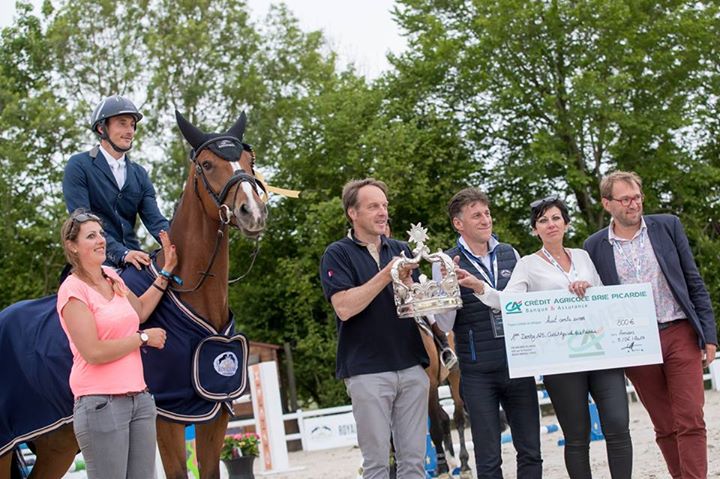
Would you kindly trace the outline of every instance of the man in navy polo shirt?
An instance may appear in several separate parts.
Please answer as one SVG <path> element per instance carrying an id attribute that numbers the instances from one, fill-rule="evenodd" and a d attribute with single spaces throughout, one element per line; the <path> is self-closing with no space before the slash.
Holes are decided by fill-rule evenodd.
<path id="1" fill-rule="evenodd" d="M 344 380 L 352 403 L 359 445 L 363 455 L 363 479 L 389 478 L 389 455 L 391 433 L 396 451 L 397 475 L 398 479 L 424 479 L 425 441 L 427 426 L 429 380 L 423 369 L 429 361 L 417 328 L 412 319 L 399 319 L 396 312 L 390 273 L 395 259 L 404 251 L 408 257 L 412 256 L 406 243 L 387 238 L 384 234 L 388 217 L 387 186 L 382 182 L 370 178 L 348 182 L 344 187 L 342 195 L 344 211 L 352 226 L 346 237 L 331 244 L 321 258 L 320 275 L 325 296 L 331 303 L 336 314 L 338 337 L 336 376 Z M 412 270 L 400 269 L 400 278 L 410 282 Z"/>

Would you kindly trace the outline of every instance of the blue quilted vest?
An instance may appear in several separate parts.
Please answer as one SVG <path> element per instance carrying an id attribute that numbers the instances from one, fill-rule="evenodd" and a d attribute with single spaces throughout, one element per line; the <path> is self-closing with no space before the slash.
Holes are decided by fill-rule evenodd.
<path id="1" fill-rule="evenodd" d="M 491 322 L 490 308 L 476 298 L 471 289 L 461 287 L 461 294 L 463 302 L 463 308 L 457 311 L 454 327 L 456 351 L 462 370 L 470 370 L 478 372 L 490 372 L 500 370 L 507 367 L 507 362 L 503 338 L 494 338 Z M 497 290 L 503 290 L 507 284 L 517 261 L 513 248 L 509 244 L 499 243 L 495 249 L 497 261 Z M 483 280 L 481 275 L 457 246 L 445 252 L 451 257 L 460 256 L 460 267 Z"/>

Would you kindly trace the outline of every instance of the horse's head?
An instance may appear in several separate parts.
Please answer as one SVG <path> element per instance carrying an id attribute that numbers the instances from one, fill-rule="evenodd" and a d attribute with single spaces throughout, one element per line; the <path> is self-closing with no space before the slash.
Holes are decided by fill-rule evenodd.
<path id="1" fill-rule="evenodd" d="M 246 123 L 246 116 L 243 112 L 233 126 L 224 133 L 205 133 L 187 121 L 177 110 L 176 113 L 177 123 L 184 137 L 193 148 L 191 155 L 195 188 L 206 212 L 217 212 L 217 220 L 235 227 L 248 237 L 256 238 L 265 230 L 267 209 L 259 194 L 259 189 L 264 189 L 263 185 L 256 180 L 254 168 L 255 156 L 251 147 L 242 142 Z M 204 188 L 204 194 L 199 193 Z"/>

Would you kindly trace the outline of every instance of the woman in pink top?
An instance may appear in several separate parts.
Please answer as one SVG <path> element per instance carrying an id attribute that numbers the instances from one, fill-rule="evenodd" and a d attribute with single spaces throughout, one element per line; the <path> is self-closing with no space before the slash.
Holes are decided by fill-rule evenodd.
<path id="1" fill-rule="evenodd" d="M 125 479 L 154 477 L 156 442 L 155 420 L 156 414 L 154 400 L 148 392 L 144 379 L 140 351 L 143 346 L 163 349 L 167 333 L 161 328 L 140 329 L 140 323 L 144 322 L 157 305 L 168 285 L 168 279 L 177 262 L 175 248 L 170 242 L 166 232 L 160 233 L 165 259 L 164 269 L 142 296 L 136 297 L 112 268 L 102 266 L 106 259 L 106 242 L 100 219 L 95 215 L 77 210 L 63 225 L 61 234 L 66 258 L 73 272 L 62 284 L 58 292 L 57 308 L 62 326 L 68 337 L 73 356 L 70 383 L 75 399 L 73 424 L 76 437 L 86 463 L 88 478 L 112 478 Z"/>

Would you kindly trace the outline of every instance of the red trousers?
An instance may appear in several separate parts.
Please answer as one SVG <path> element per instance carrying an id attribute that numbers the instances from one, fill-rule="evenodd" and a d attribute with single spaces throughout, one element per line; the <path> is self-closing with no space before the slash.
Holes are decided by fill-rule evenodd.
<path id="1" fill-rule="evenodd" d="M 688 321 L 681 321 L 659 332 L 664 363 L 660 364 L 627 368 L 626 375 L 631 380 L 642 403 L 648 412 L 653 423 L 656 436 L 656 441 L 663 455 L 672 478 L 691 479 L 707 479 L 707 441 L 703 410 L 704 402 L 704 391 L 702 363 L 702 352 L 698 346 L 698 336 Z"/>

